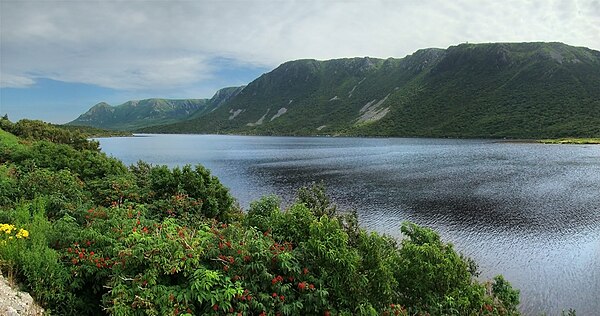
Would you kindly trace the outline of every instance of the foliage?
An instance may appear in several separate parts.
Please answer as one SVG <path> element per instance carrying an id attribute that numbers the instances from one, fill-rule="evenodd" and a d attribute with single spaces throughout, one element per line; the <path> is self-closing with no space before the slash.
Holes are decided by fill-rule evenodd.
<path id="1" fill-rule="evenodd" d="M 95 150 L 47 141 L 49 131 L 40 130 L 43 140 L 17 138 L 7 133 L 0 133 L 1 164 L 0 170 L 0 233 L 0 268 L 14 277 L 46 308 L 59 315 L 266 315 L 442 315 L 518 315 L 519 292 L 500 276 L 485 284 L 477 282 L 474 263 L 459 254 L 434 231 L 408 222 L 401 227 L 405 237 L 402 242 L 359 228 L 356 213 L 339 211 L 326 194 L 323 184 L 300 188 L 295 203 L 282 210 L 278 197 L 268 196 L 252 203 L 246 215 L 237 209 L 227 189 L 204 166 L 171 168 L 141 162 L 129 168 Z"/>
<path id="2" fill-rule="evenodd" d="M 0 246 L 0 260 L 3 266 L 3 271 L 25 281 L 26 287 L 35 299 L 52 313 L 56 312 L 63 315 L 74 315 L 87 312 L 98 307 L 92 307 L 90 302 L 86 303 L 87 297 L 78 295 L 77 288 L 72 288 L 73 277 L 61 262 L 58 252 L 50 247 L 48 236 L 53 230 L 52 225 L 45 216 L 45 199 L 37 199 L 33 201 L 20 203 L 10 212 L 3 213 L 16 227 L 24 227 L 29 233 L 28 239 L 21 239 L 16 242 L 9 242 L 4 245 Z"/>
<path id="3" fill-rule="evenodd" d="M 569 309 L 569 310 L 565 312 L 564 309 L 561 314 L 563 316 L 576 316 L 576 311 L 573 309 Z"/>
<path id="4" fill-rule="evenodd" d="M 46 209 L 46 214 L 49 219 L 56 219 L 72 212 L 85 201 L 90 199 L 89 195 L 84 191 L 82 182 L 67 169 L 63 169 L 56 172 L 43 168 L 35 168 L 35 169 L 19 174 L 17 186 L 20 193 L 20 197 L 29 200 L 33 200 L 38 197 L 44 197 L 47 202 Z"/>
<path id="5" fill-rule="evenodd" d="M 297 195 L 297 199 L 300 203 L 304 204 L 314 212 L 317 217 L 320 217 L 324 215 L 331 217 L 336 214 L 336 206 L 330 200 L 325 191 L 325 187 L 323 182 L 318 183 L 314 183 L 309 187 L 302 187 L 298 190 Z"/>
<path id="6" fill-rule="evenodd" d="M 153 203 L 154 214 L 159 218 L 163 218 L 167 216 L 174 216 L 187 219 L 191 224 L 196 220 L 194 216 L 198 215 L 209 218 L 215 218 L 225 222 L 230 221 L 233 215 L 233 199 L 226 188 L 221 184 L 217 178 L 211 175 L 209 170 L 199 165 L 192 169 L 188 164 L 182 168 L 177 167 L 170 169 L 165 166 L 152 167 L 149 171 L 148 184 L 150 192 L 148 203 Z"/>
<path id="7" fill-rule="evenodd" d="M 513 289 L 508 281 L 505 280 L 502 275 L 494 277 L 492 285 L 492 292 L 495 297 L 500 301 L 501 301 L 503 306 L 507 313 L 513 313 L 517 312 L 517 307 L 519 303 L 519 290 Z"/>
<path id="8" fill-rule="evenodd" d="M 25 119 L 21 120 L 16 123 L 12 123 L 8 119 L 0 119 L 0 128 L 24 139 L 33 140 L 46 140 L 51 142 L 71 145 L 74 149 L 85 149 L 99 151 L 99 143 L 94 141 L 87 140 L 87 135 L 82 133 L 78 130 L 74 130 L 62 128 L 59 126 L 48 124 L 38 120 L 31 120 Z"/>
<path id="9" fill-rule="evenodd" d="M 404 290 L 404 295 L 401 300 L 403 304 L 415 307 L 415 311 L 428 310 L 432 308 L 439 314 L 467 314 L 481 307 L 484 296 L 484 289 L 481 285 L 474 283 L 467 264 L 453 249 L 452 245 L 443 243 L 438 234 L 431 230 L 406 222 L 401 229 L 407 238 L 402 241 L 400 250 L 401 260 L 395 272 L 400 283 Z"/>
<path id="10" fill-rule="evenodd" d="M 105 137 L 115 137 L 134 136 L 131 132 L 124 131 L 110 130 L 104 129 L 88 126 L 66 125 L 58 125 L 57 127 L 68 130 L 80 133 L 88 138 Z"/>

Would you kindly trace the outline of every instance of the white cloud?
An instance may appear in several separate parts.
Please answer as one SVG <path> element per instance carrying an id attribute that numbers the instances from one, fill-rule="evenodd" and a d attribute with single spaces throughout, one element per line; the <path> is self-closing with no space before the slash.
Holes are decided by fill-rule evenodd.
<path id="1" fill-rule="evenodd" d="M 0 88 L 23 88 L 28 87 L 34 84 L 35 82 L 34 80 L 28 77 L 21 76 L 15 75 L 8 73 L 1 73 L 0 76 Z"/>
<path id="2" fill-rule="evenodd" d="M 212 79 L 216 68 L 210 62 L 215 58 L 230 58 L 241 64 L 273 67 L 287 60 L 303 58 L 325 59 L 355 56 L 402 57 L 420 48 L 431 47 L 445 47 L 463 42 L 526 41 L 561 41 L 569 44 L 600 49 L 600 1 L 490 1 L 460 0 L 386 1 L 382 0 L 330 1 L 50 1 L 2 0 L 0 17 L 1 53 L 0 68 L 3 86 L 26 86 L 32 84 L 36 76 L 70 82 L 80 82 L 126 90 L 184 87 L 192 83 Z"/>

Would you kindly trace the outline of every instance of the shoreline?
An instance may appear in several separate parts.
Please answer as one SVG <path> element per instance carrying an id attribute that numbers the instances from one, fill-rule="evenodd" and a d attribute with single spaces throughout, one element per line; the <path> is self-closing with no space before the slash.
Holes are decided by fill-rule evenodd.
<path id="1" fill-rule="evenodd" d="M 271 137 L 287 137 L 308 138 L 312 137 L 319 138 L 353 138 L 376 139 L 428 139 L 451 140 L 477 140 L 488 141 L 496 143 L 534 144 L 565 145 L 563 144 L 576 145 L 587 145 L 600 144 L 600 138 L 583 138 L 573 137 L 551 138 L 543 138 L 537 139 L 527 138 L 481 137 L 446 137 L 424 136 L 395 136 L 373 135 L 345 135 L 341 134 L 327 135 L 301 135 L 285 134 L 275 135 L 238 133 L 150 133 L 130 131 L 115 131 L 115 133 L 110 135 L 91 135 L 87 139 L 109 138 L 118 137 L 149 137 L 152 135 L 192 135 L 215 136 L 248 136 Z"/>

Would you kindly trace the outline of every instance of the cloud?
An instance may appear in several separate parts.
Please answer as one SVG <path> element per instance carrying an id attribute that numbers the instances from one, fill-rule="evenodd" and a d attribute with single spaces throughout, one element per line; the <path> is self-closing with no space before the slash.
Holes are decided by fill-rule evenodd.
<path id="1" fill-rule="evenodd" d="M 217 70 L 214 61 L 226 59 L 245 66 L 274 67 L 287 60 L 306 58 L 326 59 L 355 56 L 402 57 L 424 47 L 445 47 L 463 42 L 526 41 L 560 41 L 574 45 L 600 49 L 600 1 L 515 1 L 492 2 L 469 0 L 446 1 L 442 0 L 404 1 L 368 0 L 342 1 L 55 1 L 1 0 L 1 29 L 0 66 L 2 87 L 31 85 L 37 77 L 70 82 L 78 82 L 125 90 L 174 89 L 212 80 Z"/>
<path id="2" fill-rule="evenodd" d="M 23 88 L 28 87 L 34 84 L 36 83 L 33 79 L 23 76 L 14 75 L 9 73 L 3 73 L 0 77 L 0 88 Z"/>

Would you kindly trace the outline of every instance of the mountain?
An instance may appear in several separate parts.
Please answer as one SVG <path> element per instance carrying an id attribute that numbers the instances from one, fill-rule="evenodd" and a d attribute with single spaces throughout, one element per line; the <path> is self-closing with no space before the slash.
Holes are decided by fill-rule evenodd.
<path id="1" fill-rule="evenodd" d="M 559 43 L 490 43 L 486 44 L 462 44 L 443 49 L 423 49 L 403 58 L 376 59 L 371 57 L 339 59 L 325 61 L 301 60 L 287 62 L 258 78 L 217 106 L 194 114 L 183 121 L 139 129 L 145 132 L 178 133 L 224 133 L 278 135 L 332 135 L 375 136 L 537 138 L 600 136 L 600 52 L 582 47 L 575 47 Z"/>
<path id="2" fill-rule="evenodd" d="M 135 101 L 129 101 L 117 106 L 112 106 L 104 102 L 99 103 L 95 105 L 86 112 L 73 121 L 66 124 L 68 125 L 89 126 L 106 129 L 121 130 L 132 130 L 155 125 L 177 122 L 186 119 L 197 117 L 210 112 L 236 95 L 244 88 L 242 87 L 229 87 L 221 89 L 210 99 L 183 99 L 179 100 L 165 99 L 150 99 Z"/>
<path id="3" fill-rule="evenodd" d="M 184 121 L 142 129 L 148 132 L 181 133 L 227 133 L 281 135 L 355 135 L 443 137 L 501 137 L 528 138 L 600 135 L 600 52 L 581 47 L 574 47 L 559 43 L 491 43 L 487 44 L 463 44 L 443 49 L 423 49 L 401 59 L 350 58 L 325 61 L 299 60 L 285 63 L 250 83 L 239 94 L 220 106 Z"/>
<path id="4" fill-rule="evenodd" d="M 325 61 L 301 60 L 284 63 L 274 70 L 261 76 L 249 84 L 235 97 L 212 112 L 193 119 L 163 126 L 157 126 L 142 130 L 156 132 L 227 133 L 277 134 L 306 135 L 328 133 L 338 133 L 352 125 L 355 120 L 362 115 L 356 115 L 363 106 L 375 98 L 382 99 L 399 84 L 404 84 L 414 77 L 414 72 L 411 67 L 417 68 L 422 63 L 437 58 L 444 50 L 432 49 L 417 52 L 419 64 L 409 57 L 405 58 L 407 72 L 401 72 L 398 65 L 401 60 L 395 59 L 383 60 L 366 57 Z M 369 114 L 375 111 L 375 107 L 371 107 Z"/>
<path id="5" fill-rule="evenodd" d="M 180 100 L 158 99 L 145 99 L 147 100 L 129 101 L 117 106 L 112 106 L 106 103 L 102 102 L 95 105 L 86 112 L 73 121 L 66 124 L 70 125 L 89 126 L 100 128 L 120 130 L 130 130 L 147 126 L 170 123 L 184 119 L 207 106 L 208 100 L 204 99 L 190 99 Z"/>
<path id="6" fill-rule="evenodd" d="M 194 118 L 199 117 L 205 114 L 213 111 L 220 106 L 226 103 L 239 94 L 246 86 L 240 86 L 238 87 L 229 87 L 223 88 L 217 91 L 213 97 L 207 101 L 207 105 L 202 109 L 193 114 L 190 118 Z"/>

